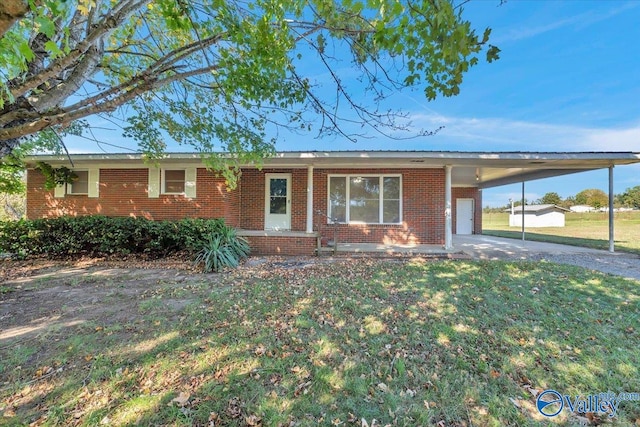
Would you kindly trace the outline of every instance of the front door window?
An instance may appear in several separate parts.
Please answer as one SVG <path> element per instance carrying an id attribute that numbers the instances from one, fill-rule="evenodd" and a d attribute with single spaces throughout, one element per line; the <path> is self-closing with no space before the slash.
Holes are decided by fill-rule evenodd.
<path id="1" fill-rule="evenodd" d="M 266 174 L 265 209 L 265 230 L 290 230 L 291 214 L 291 174 Z"/>
<path id="2" fill-rule="evenodd" d="M 286 214 L 287 208 L 287 178 L 270 178 L 270 214 Z"/>

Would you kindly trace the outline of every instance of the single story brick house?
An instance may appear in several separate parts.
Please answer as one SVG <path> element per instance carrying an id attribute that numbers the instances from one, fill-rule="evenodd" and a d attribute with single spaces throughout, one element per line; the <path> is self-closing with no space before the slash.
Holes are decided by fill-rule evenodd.
<path id="1" fill-rule="evenodd" d="M 330 151 L 325 152 L 281 152 L 266 160 L 260 169 L 250 164 L 244 166 L 237 187 L 229 192 L 223 179 L 205 168 L 199 155 L 192 153 L 170 153 L 156 165 L 146 164 L 140 154 L 72 154 L 73 166 L 67 156 L 34 156 L 28 159 L 27 182 L 27 217 L 31 219 L 67 215 L 139 216 L 155 220 L 178 219 L 187 217 L 222 218 L 247 238 L 254 254 L 314 254 L 319 237 L 335 238 L 337 242 L 416 245 L 424 244 L 452 246 L 452 234 L 482 233 L 482 188 L 534 179 L 640 162 L 640 153 L 567 153 L 392 151 Z M 36 161 L 44 161 L 55 167 L 68 166 L 79 176 L 75 182 L 48 191 L 44 189 L 44 177 L 35 167 Z"/>

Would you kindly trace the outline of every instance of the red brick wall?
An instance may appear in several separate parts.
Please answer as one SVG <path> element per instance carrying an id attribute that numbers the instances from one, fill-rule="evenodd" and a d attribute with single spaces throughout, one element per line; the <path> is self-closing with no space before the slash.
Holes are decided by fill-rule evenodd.
<path id="1" fill-rule="evenodd" d="M 265 209 L 266 181 L 265 176 L 269 173 L 287 173 L 292 175 L 291 186 L 291 231 L 306 231 L 307 173 L 307 169 L 264 169 L 260 171 L 253 169 L 242 169 L 242 175 L 241 208 L 242 214 L 240 220 L 240 228 L 251 230 L 263 230 L 265 225 Z"/>
<path id="2" fill-rule="evenodd" d="M 315 237 L 306 237 L 258 236 L 245 237 L 248 241 L 251 248 L 251 255 L 313 255 L 315 252 L 317 241 Z"/>
<path id="3" fill-rule="evenodd" d="M 335 231 L 338 242 L 397 243 L 434 244 L 444 244 L 444 169 L 314 169 L 314 213 L 318 210 L 327 214 L 327 196 L 328 174 L 402 174 L 402 191 L 403 201 L 402 224 L 396 225 L 377 225 L 373 224 L 363 225 L 327 224 L 326 217 L 316 214 L 314 218 L 314 230 L 319 230 L 322 235 L 332 239 Z"/>
<path id="4" fill-rule="evenodd" d="M 99 214 L 109 216 L 140 216 L 154 220 L 177 219 L 188 217 L 217 218 L 226 218 L 229 224 L 236 225 L 238 213 L 234 213 L 233 202 L 238 198 L 237 190 L 228 193 L 223 179 L 203 169 L 197 170 L 197 198 L 189 199 L 181 195 L 162 195 L 158 198 L 147 197 L 148 169 L 140 169 L 100 169 L 100 191 L 99 198 L 90 198 L 86 195 L 67 195 L 62 198 L 55 198 L 53 190 L 48 191 L 44 189 L 44 177 L 38 170 L 29 169 L 27 175 L 27 217 L 31 219 L 46 217 L 54 217 L 66 215 L 86 215 Z"/>
<path id="5" fill-rule="evenodd" d="M 444 243 L 444 169 L 435 169 L 314 169 L 314 231 L 320 231 L 322 235 L 332 239 L 335 231 L 339 242 L 347 242 L 423 243 L 440 244 Z M 403 223 L 398 225 L 386 225 L 328 224 L 324 215 L 327 211 L 327 187 L 329 174 L 401 174 L 403 186 Z M 247 169 L 242 173 L 241 212 L 240 228 L 258 230 L 264 229 L 265 173 L 292 173 L 292 231 L 306 231 L 306 191 L 307 169 L 266 169 L 262 171 Z"/>
<path id="6" fill-rule="evenodd" d="M 242 208 L 241 199 L 240 197 L 242 193 L 242 181 L 243 180 L 239 179 L 235 189 L 231 191 L 225 190 L 227 191 L 227 195 L 225 207 L 225 223 L 230 226 L 240 228 L 240 213 Z M 196 195 L 199 190 L 196 186 Z"/>
<path id="7" fill-rule="evenodd" d="M 143 216 L 150 219 L 179 219 L 185 217 L 224 218 L 229 225 L 252 230 L 264 230 L 265 196 L 265 173 L 288 173 L 292 174 L 291 230 L 306 231 L 307 169 L 244 169 L 237 188 L 227 192 L 224 180 L 200 167 L 197 171 L 197 197 L 191 200 L 179 195 L 162 195 L 158 198 L 147 198 L 148 169 L 101 169 L 100 174 L 100 198 L 89 198 L 85 195 L 68 195 L 63 198 L 55 198 L 53 192 L 44 190 L 44 177 L 37 170 L 28 170 L 27 218 L 99 214 L 110 216 Z M 322 236 L 333 239 L 335 231 L 338 242 L 444 244 L 444 169 L 314 169 L 314 231 L 319 231 Z M 403 223 L 396 225 L 364 225 L 326 224 L 328 174 L 402 174 Z M 254 253 L 312 254 L 315 247 L 315 239 L 294 237 L 249 237 Z M 482 233 L 481 191 L 475 188 L 452 188 L 453 231 L 455 232 L 456 198 L 473 198 L 475 202 L 474 233 Z"/>
<path id="8" fill-rule="evenodd" d="M 260 230 L 264 229 L 265 193 L 265 178 L 263 172 L 253 169 L 244 169 L 241 176 L 240 209 L 242 213 L 239 219 L 239 227 L 248 230 Z"/>
<path id="9" fill-rule="evenodd" d="M 474 221 L 473 234 L 482 234 L 482 205 L 481 190 L 474 187 L 454 187 L 452 190 L 452 230 L 455 235 L 456 231 L 456 205 L 457 207 L 456 199 L 460 198 L 469 199 L 474 199 Z"/>

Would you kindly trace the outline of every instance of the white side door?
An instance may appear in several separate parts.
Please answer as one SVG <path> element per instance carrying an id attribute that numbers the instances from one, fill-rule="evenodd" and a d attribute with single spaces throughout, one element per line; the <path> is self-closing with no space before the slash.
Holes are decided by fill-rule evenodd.
<path id="1" fill-rule="evenodd" d="M 265 230 L 291 230 L 291 174 L 265 174 Z"/>
<path id="2" fill-rule="evenodd" d="M 474 199 L 456 199 L 456 234 L 468 235 L 473 234 L 474 222 Z"/>

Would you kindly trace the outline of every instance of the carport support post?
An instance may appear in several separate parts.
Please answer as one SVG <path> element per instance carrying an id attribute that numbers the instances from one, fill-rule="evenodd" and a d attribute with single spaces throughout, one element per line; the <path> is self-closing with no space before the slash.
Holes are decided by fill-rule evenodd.
<path id="1" fill-rule="evenodd" d="M 614 200 L 613 177 L 613 170 L 614 166 L 610 164 L 609 169 L 609 229 L 609 252 L 614 252 Z"/>
<path id="2" fill-rule="evenodd" d="M 449 250 L 453 248 L 452 239 L 452 206 L 451 175 L 452 165 L 445 165 L 445 242 L 444 249 Z"/>
<path id="3" fill-rule="evenodd" d="M 522 210 L 521 211 L 521 224 L 522 236 L 522 240 L 525 241 L 525 181 L 523 181 L 522 184 L 521 206 Z"/>

